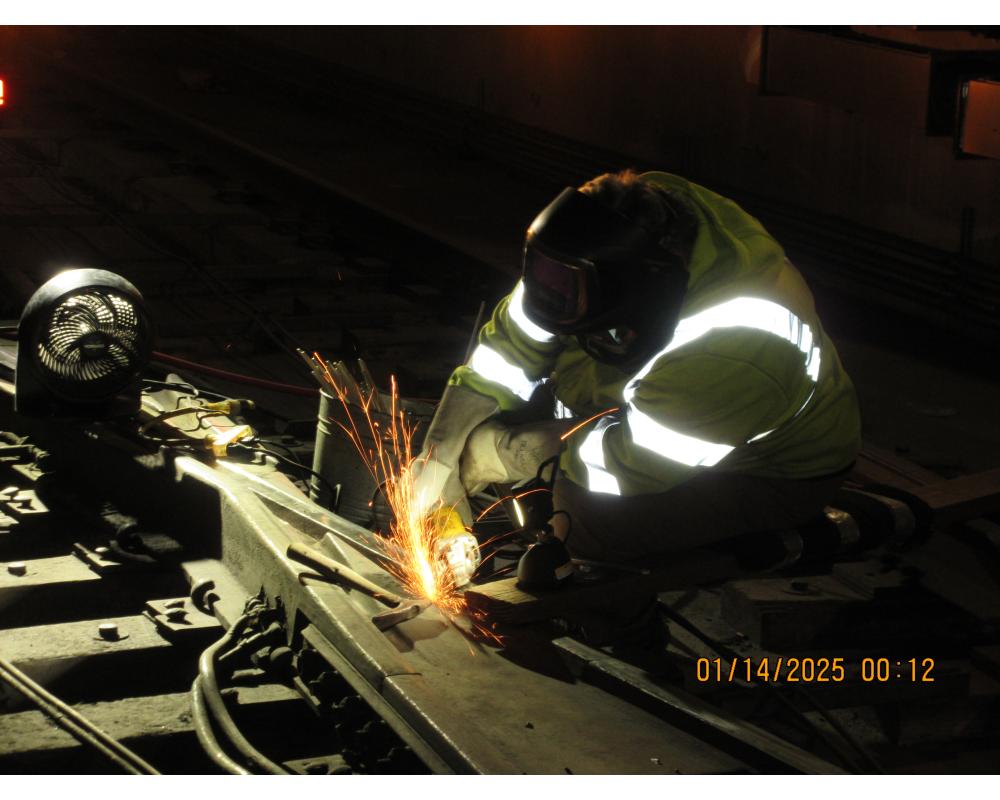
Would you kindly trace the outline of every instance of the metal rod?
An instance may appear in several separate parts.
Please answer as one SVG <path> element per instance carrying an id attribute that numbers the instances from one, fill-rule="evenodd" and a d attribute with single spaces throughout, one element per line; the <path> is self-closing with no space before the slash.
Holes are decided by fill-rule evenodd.
<path id="1" fill-rule="evenodd" d="M 216 738 L 211 726 L 211 722 L 201 684 L 201 679 L 199 675 L 194 681 L 191 689 L 193 722 L 196 734 L 203 749 L 212 761 L 229 774 L 251 775 L 250 771 L 228 756 Z"/>
<path id="2" fill-rule="evenodd" d="M 485 301 L 481 301 L 479 305 L 477 316 L 471 333 L 469 342 L 462 364 L 468 364 L 477 341 L 478 333 L 482 325 L 483 318 L 485 313 Z"/>
<path id="3" fill-rule="evenodd" d="M 24 696 L 57 725 L 85 745 L 93 748 L 129 774 L 159 775 L 158 771 L 136 753 L 108 734 L 63 701 L 50 693 L 21 670 L 5 659 L 0 658 L 0 678 Z"/>
<path id="4" fill-rule="evenodd" d="M 215 662 L 216 655 L 224 648 L 236 641 L 247 625 L 248 618 L 244 616 L 237 620 L 225 635 L 203 652 L 199 660 L 199 678 L 193 690 L 197 687 L 204 699 L 208 710 L 221 731 L 246 760 L 268 774 L 283 775 L 289 771 L 275 763 L 259 752 L 245 737 L 232 719 L 221 695 L 216 677 Z"/>

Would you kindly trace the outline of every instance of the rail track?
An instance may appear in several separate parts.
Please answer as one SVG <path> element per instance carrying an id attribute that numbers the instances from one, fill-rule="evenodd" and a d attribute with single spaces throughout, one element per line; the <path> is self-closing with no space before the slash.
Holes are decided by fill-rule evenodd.
<path id="1" fill-rule="evenodd" d="M 395 374 L 404 395 L 434 398 L 465 351 L 481 303 L 501 295 L 510 277 L 462 249 L 359 204 L 335 186 L 290 165 L 279 153 L 234 143 L 229 132 L 180 118 L 122 87 L 92 80 L 84 64 L 48 63 L 34 50 L 15 50 L 5 69 L 18 86 L 0 126 L 0 221 L 5 243 L 0 318 L 15 319 L 33 290 L 62 266 L 98 266 L 121 273 L 142 290 L 158 326 L 158 349 L 205 365 L 258 376 L 274 384 L 308 385 L 309 376 L 293 353 L 300 345 L 332 357 L 364 356 L 380 384 Z M 204 649 L 225 632 L 209 604 L 192 602 L 193 572 L 170 567 L 171 537 L 157 541 L 159 569 L 107 550 L 123 522 L 99 492 L 81 492 L 66 470 L 52 469 L 54 449 L 13 421 L 0 444 L 0 654 L 163 772 L 218 772 L 220 764 L 206 755 L 204 726 L 191 703 L 191 685 Z M 471 769 L 471 761 L 443 759 L 410 736 L 421 720 L 398 721 L 372 696 L 363 696 L 320 656 L 315 634 L 294 640 L 294 653 L 272 641 L 227 672 L 223 700 L 240 729 L 253 732 L 254 745 L 291 772 L 322 773 Z M 982 710 L 996 709 L 1000 691 L 996 644 L 988 637 L 973 648 L 944 646 L 942 679 L 924 693 L 872 686 L 822 694 L 837 721 L 889 760 L 890 770 L 913 769 L 968 750 L 988 760 L 999 734 Z M 114 766 L 11 692 L 0 694 L 0 772 L 106 772 Z M 253 398 L 271 415 L 269 434 L 297 458 L 307 459 L 317 408 L 312 398 L 210 376 L 198 379 L 213 390 Z M 720 604 L 751 611 L 789 594 L 790 580 L 774 576 L 775 583 L 728 587 L 726 596 L 704 591 L 665 593 L 661 599 L 671 609 L 682 609 L 719 639 L 733 634 L 719 617 Z M 591 672 L 591 683 L 663 719 L 693 718 L 638 675 L 564 642 L 569 658 Z M 693 743 L 679 734 L 675 745 L 701 770 L 739 771 L 776 768 L 764 738 L 722 748 L 700 718 Z M 843 755 L 815 734 L 786 729 L 788 721 L 770 708 L 757 721 L 836 762 Z M 870 479 L 903 484 L 933 479 L 889 458 L 866 462 Z M 734 696 L 732 687 L 701 688 L 706 699 L 747 713 L 768 703 Z M 759 659 L 789 644 L 780 625 L 765 644 L 737 643 L 746 657 Z M 679 631 L 676 642 L 691 658 L 713 655 L 696 637 Z M 275 609 L 265 603 L 252 608 L 255 635 L 265 633 Z M 964 612 L 989 621 L 990 605 L 962 596 Z M 330 113 L 302 98 L 301 120 Z M 649 771 L 675 771 L 658 755 L 647 758 Z M 899 585 L 872 588 L 879 596 L 906 596 Z M 941 705 L 949 706 L 954 732 L 941 729 Z M 300 666 L 295 680 L 282 667 L 290 657 Z M 815 592 L 792 590 L 792 600 L 809 601 Z M 850 657 L 880 652 L 870 641 Z M 887 735 L 878 715 L 896 714 Z M 244 608 L 220 614 L 230 626 Z M 119 479 L 110 468 L 95 484 Z M 819 728 L 831 723 L 806 708 Z"/>

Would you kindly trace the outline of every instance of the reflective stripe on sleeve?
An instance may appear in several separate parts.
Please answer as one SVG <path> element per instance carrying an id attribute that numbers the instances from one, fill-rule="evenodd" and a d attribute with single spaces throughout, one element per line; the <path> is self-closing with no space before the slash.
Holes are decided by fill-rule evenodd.
<path id="1" fill-rule="evenodd" d="M 534 391 L 543 381 L 531 381 L 522 369 L 506 361 L 501 354 L 484 344 L 480 344 L 474 350 L 469 363 L 469 367 L 482 377 L 489 381 L 503 386 L 525 401 L 529 400 Z"/>
<path id="2" fill-rule="evenodd" d="M 507 310 L 510 318 L 522 333 L 537 343 L 551 343 L 557 338 L 555 334 L 550 333 L 533 322 L 528 318 L 523 308 L 524 286 L 523 281 L 519 281 L 511 295 Z"/>
<path id="3" fill-rule="evenodd" d="M 588 480 L 588 489 L 594 492 L 621 495 L 621 491 L 617 480 L 606 468 L 603 445 L 604 437 L 608 431 L 619 422 L 609 417 L 602 417 L 584 439 L 579 448 L 578 453 L 587 470 Z"/>

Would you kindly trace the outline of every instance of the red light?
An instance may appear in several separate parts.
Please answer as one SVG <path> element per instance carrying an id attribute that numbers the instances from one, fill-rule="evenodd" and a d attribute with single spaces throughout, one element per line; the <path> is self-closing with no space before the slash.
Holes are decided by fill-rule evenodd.
<path id="1" fill-rule="evenodd" d="M 0 79 L 0 106 L 3 106 L 5 101 L 4 94 L 4 83 L 3 79 Z"/>

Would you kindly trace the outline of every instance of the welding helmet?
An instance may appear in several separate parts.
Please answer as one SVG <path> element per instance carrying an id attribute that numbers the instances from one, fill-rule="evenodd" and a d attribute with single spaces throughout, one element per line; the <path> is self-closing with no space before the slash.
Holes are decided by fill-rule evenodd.
<path id="1" fill-rule="evenodd" d="M 549 332 L 576 336 L 582 348 L 594 359 L 623 367 L 649 356 L 672 338 L 687 285 L 686 262 L 662 245 L 664 231 L 652 231 L 584 193 L 568 187 L 537 216 L 527 231 L 523 255 L 524 310 L 529 319 Z"/>

